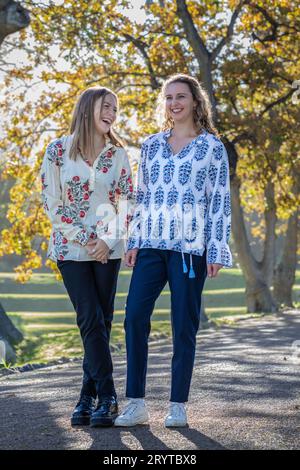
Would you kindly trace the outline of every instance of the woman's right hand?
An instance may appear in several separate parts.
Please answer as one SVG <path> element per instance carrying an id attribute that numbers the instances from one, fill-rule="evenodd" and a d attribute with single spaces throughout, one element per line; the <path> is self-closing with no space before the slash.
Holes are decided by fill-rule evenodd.
<path id="1" fill-rule="evenodd" d="M 140 249 L 136 248 L 134 249 L 128 250 L 125 255 L 125 265 L 128 267 L 134 267 L 135 265 L 137 254 L 139 250 Z"/>

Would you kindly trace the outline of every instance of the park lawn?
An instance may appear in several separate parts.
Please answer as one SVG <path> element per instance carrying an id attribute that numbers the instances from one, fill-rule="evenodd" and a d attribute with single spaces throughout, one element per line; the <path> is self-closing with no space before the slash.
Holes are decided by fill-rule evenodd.
<path id="1" fill-rule="evenodd" d="M 19 284 L 14 281 L 14 273 L 1 272 L 0 277 L 0 301 L 14 323 L 24 334 L 25 339 L 17 348 L 18 365 L 35 362 L 47 362 L 63 357 L 76 357 L 82 355 L 82 346 L 79 333 L 76 324 L 73 308 L 61 281 L 57 281 L 55 275 L 51 273 L 35 273 L 27 284 Z M 207 316 L 217 324 L 224 323 L 240 317 L 246 317 L 245 296 L 245 288 L 243 278 L 239 269 L 223 269 L 215 280 L 206 279 L 203 297 Z M 119 275 L 111 340 L 113 348 L 124 348 L 125 343 L 123 326 L 125 305 L 131 274 L 130 270 L 122 269 Z M 170 320 L 170 298 L 169 289 L 167 284 L 156 304 L 152 322 L 151 337 L 171 336 Z M 298 270 L 294 290 L 294 302 L 300 302 L 300 270 Z"/>

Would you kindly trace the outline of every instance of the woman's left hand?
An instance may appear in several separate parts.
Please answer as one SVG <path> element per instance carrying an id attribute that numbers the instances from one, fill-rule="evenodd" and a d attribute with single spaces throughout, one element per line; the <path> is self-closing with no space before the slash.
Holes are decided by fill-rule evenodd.
<path id="1" fill-rule="evenodd" d="M 109 255 L 109 248 L 105 242 L 103 240 L 99 239 L 100 240 L 93 240 L 89 241 L 86 245 L 89 256 L 90 256 L 97 260 L 97 261 L 106 262 Z"/>
<path id="2" fill-rule="evenodd" d="M 207 274 L 209 278 L 212 278 L 217 277 L 219 270 L 224 266 L 220 264 L 207 264 Z"/>

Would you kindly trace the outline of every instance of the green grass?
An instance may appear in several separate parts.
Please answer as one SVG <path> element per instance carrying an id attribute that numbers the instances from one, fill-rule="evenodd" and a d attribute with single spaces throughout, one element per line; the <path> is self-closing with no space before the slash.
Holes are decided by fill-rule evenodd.
<path id="1" fill-rule="evenodd" d="M 35 273 L 27 284 L 19 284 L 14 281 L 14 272 L 1 272 L 0 277 L 0 301 L 14 323 L 24 334 L 25 339 L 17 348 L 18 365 L 30 362 L 45 362 L 67 356 L 74 357 L 82 355 L 82 346 L 72 305 L 61 282 L 57 281 L 53 273 Z M 238 318 L 247 316 L 245 304 L 245 286 L 240 269 L 223 269 L 215 280 L 206 279 L 203 299 L 207 316 L 217 324 L 231 322 Z M 123 325 L 125 304 L 132 270 L 122 269 L 119 276 L 115 306 L 114 321 L 112 330 L 111 343 L 123 348 L 125 343 Z M 152 319 L 151 335 L 170 335 L 170 293 L 167 285 L 156 303 Z M 300 301 L 300 270 L 297 270 L 296 283 L 293 290 L 295 303 Z"/>

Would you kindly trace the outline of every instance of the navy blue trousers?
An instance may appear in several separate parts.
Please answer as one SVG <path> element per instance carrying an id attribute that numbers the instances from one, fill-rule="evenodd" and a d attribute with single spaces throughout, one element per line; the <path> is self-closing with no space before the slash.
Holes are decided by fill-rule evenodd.
<path id="1" fill-rule="evenodd" d="M 121 263 L 121 259 L 114 259 L 105 264 L 94 261 L 74 261 L 70 260 L 58 261 L 57 265 L 62 275 L 64 284 L 75 310 L 77 323 L 80 331 L 84 349 L 82 393 L 90 394 L 101 399 L 108 396 L 116 396 L 112 373 L 113 368 L 109 344 L 112 320 L 113 320 L 114 302 L 117 285 L 117 279 Z"/>
<path id="2" fill-rule="evenodd" d="M 127 374 L 126 397 L 131 398 L 141 398 L 145 396 L 148 349 L 148 339 L 151 327 L 150 321 L 156 301 L 167 282 L 169 282 L 171 297 L 171 318 L 173 341 L 173 352 L 171 374 L 171 388 L 170 401 L 177 402 L 187 402 L 188 398 L 194 363 L 196 342 L 196 335 L 199 327 L 201 304 L 201 295 L 207 274 L 206 257 L 206 250 L 202 256 L 193 256 L 193 265 L 195 273 L 195 278 L 189 278 L 187 274 L 183 273 L 181 253 L 169 250 L 149 249 L 145 248 L 139 250 L 132 276 L 126 306 L 125 328 L 126 334 L 127 362 Z M 185 255 L 185 261 L 189 269 L 189 255 Z"/>

